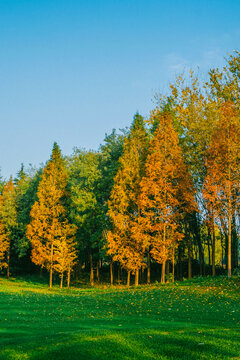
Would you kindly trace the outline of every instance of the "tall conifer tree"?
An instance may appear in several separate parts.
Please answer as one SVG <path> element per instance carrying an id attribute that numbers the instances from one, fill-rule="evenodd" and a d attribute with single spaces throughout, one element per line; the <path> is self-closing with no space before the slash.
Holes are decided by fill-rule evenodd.
<path id="1" fill-rule="evenodd" d="M 220 114 L 217 128 L 214 133 L 207 152 L 207 162 L 206 160 L 207 174 L 205 180 L 203 194 L 211 210 L 211 214 L 213 218 L 219 217 L 218 218 L 228 233 L 227 251 L 228 259 L 228 277 L 231 277 L 232 269 L 232 225 L 233 217 L 239 205 L 240 179 L 240 170 L 239 166 L 240 158 L 240 131 L 239 114 L 234 105 L 229 102 L 227 102 L 220 106 Z"/>
<path id="2" fill-rule="evenodd" d="M 7 275 L 9 278 L 10 270 L 10 255 L 11 245 L 13 244 L 14 238 L 15 229 L 17 225 L 16 199 L 15 187 L 13 183 L 12 178 L 4 185 L 2 195 L 0 195 L 0 255 L 0 262 L 2 263 L 2 267 L 7 267 Z"/>
<path id="3" fill-rule="evenodd" d="M 146 162 L 146 174 L 141 183 L 141 193 L 139 199 L 139 206 L 141 210 L 140 224 L 139 228 L 141 229 L 143 238 L 146 237 L 148 243 L 151 248 L 151 253 L 153 257 L 158 263 L 162 264 L 162 269 L 161 282 L 165 283 L 165 269 L 166 261 L 170 259 L 178 242 L 182 239 L 183 235 L 179 226 L 179 221 L 182 217 L 184 211 L 190 211 L 194 204 L 193 191 L 192 185 L 183 161 L 182 152 L 178 141 L 178 137 L 172 126 L 172 117 L 167 113 L 162 113 L 158 108 L 152 116 L 159 118 L 159 125 L 156 130 L 150 146 L 149 153 Z"/>
<path id="4" fill-rule="evenodd" d="M 64 240 L 72 236 L 74 231 L 72 226 L 68 223 L 66 216 L 66 210 L 65 205 L 67 193 L 66 189 L 67 183 L 67 173 L 65 169 L 64 162 L 58 145 L 54 143 L 51 157 L 46 166 L 43 172 L 42 178 L 39 184 L 37 194 L 38 199 L 34 204 L 31 210 L 31 221 L 27 228 L 27 234 L 32 246 L 32 260 L 35 264 L 45 268 L 50 272 L 49 287 L 52 288 L 52 278 L 54 267 L 58 260 L 57 248 L 58 248 L 58 240 Z"/>
<path id="5" fill-rule="evenodd" d="M 112 230 L 108 232 L 107 239 L 108 240 L 109 254 L 113 256 L 113 261 L 119 261 L 122 267 L 126 269 L 129 273 L 131 272 L 135 274 L 135 284 L 138 285 L 138 276 L 140 267 L 145 265 L 144 260 L 145 244 L 138 235 L 138 222 L 139 210 L 137 201 L 140 190 L 140 182 L 144 172 L 144 167 L 148 145 L 148 137 L 142 116 L 136 114 L 131 127 L 129 136 L 125 140 L 123 154 L 120 158 L 120 166 L 117 174 L 114 180 L 114 184 L 109 202 L 109 215 L 113 225 Z"/>

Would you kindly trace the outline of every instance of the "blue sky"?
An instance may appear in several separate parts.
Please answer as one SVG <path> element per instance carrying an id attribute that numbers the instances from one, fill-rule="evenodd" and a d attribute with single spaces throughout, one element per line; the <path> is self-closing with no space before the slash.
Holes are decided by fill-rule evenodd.
<path id="1" fill-rule="evenodd" d="M 154 105 L 152 99 L 156 91 L 166 93 L 170 82 L 177 74 L 185 69 L 200 67 L 200 72 L 204 75 L 210 67 L 223 66 L 225 56 L 235 50 L 239 50 L 240 38 L 240 0 L 210 0 L 206 1 L 182 0 L 155 1 L 151 0 L 94 0 L 76 1 L 70 0 L 44 1 L 0 0 L 0 119 L 1 123 L 0 164 L 2 175 L 6 177 L 17 174 L 21 163 L 38 165 L 49 158 L 53 142 L 58 142 L 64 154 L 71 154 L 73 146 L 96 149 L 112 128 L 122 128 L 129 125 L 136 110 L 147 117 Z"/>

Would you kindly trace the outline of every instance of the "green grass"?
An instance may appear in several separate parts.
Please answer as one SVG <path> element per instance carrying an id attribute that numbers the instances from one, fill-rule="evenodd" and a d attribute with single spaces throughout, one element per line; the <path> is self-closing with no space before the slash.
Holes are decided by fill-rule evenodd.
<path id="1" fill-rule="evenodd" d="M 240 359 L 240 281 L 236 278 L 229 280 L 221 278 L 205 278 L 162 286 L 158 285 L 134 287 L 129 289 L 121 288 L 93 288 L 62 290 L 55 288 L 51 291 L 43 284 L 14 279 L 10 280 L 0 279 L 0 360 L 17 359 L 51 360 L 100 359 L 139 359 L 143 360 L 158 359 L 186 359 L 190 360 L 203 359 Z"/>

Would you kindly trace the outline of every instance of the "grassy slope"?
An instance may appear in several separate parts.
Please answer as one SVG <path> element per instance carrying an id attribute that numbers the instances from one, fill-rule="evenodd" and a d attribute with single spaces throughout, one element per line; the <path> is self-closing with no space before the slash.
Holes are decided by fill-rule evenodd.
<path id="1" fill-rule="evenodd" d="M 173 285 L 132 288 L 128 290 L 121 288 L 74 289 L 61 291 L 57 288 L 49 291 L 47 286 L 24 281 L 0 279 L 0 360 L 17 359 L 60 359 L 65 360 L 84 359 L 186 359 L 190 360 L 203 359 L 240 359 L 240 281 L 236 279 L 228 281 L 224 278 L 194 280 Z"/>

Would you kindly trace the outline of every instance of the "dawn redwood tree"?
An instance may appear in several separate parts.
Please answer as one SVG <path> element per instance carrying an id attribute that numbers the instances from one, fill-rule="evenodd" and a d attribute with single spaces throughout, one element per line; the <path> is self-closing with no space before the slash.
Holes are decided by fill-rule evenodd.
<path id="1" fill-rule="evenodd" d="M 178 137 L 172 126 L 172 117 L 168 112 L 162 113 L 161 109 L 156 109 L 152 116 L 159 118 L 159 124 L 155 132 L 149 149 L 149 153 L 146 162 L 146 173 L 141 182 L 141 193 L 139 199 L 139 205 L 141 212 L 140 228 L 142 232 L 142 238 L 147 237 L 153 258 L 162 265 L 161 283 L 165 283 L 165 271 L 166 261 L 172 257 L 179 241 L 183 238 L 183 234 L 180 228 L 179 220 L 183 218 L 183 213 L 194 209 L 194 193 L 192 184 L 184 162 L 181 149 L 179 145 Z"/>
<path id="2" fill-rule="evenodd" d="M 67 287 L 70 288 L 70 278 L 71 272 L 74 266 L 77 262 L 77 251 L 76 249 L 77 245 L 75 241 L 73 236 L 75 235 L 76 229 L 72 225 L 68 224 L 64 224 L 62 228 L 62 235 L 56 239 L 54 246 L 55 260 L 54 266 L 54 270 L 59 273 L 61 281 L 60 288 L 62 288 L 63 284 L 63 279 L 64 273 L 67 273 Z"/>
<path id="3" fill-rule="evenodd" d="M 107 233 L 108 249 L 108 253 L 112 256 L 114 261 L 118 261 L 123 268 L 128 271 L 128 286 L 131 272 L 135 274 L 135 284 L 137 287 L 139 280 L 139 269 L 145 265 L 144 260 L 145 247 L 146 245 L 142 237 L 139 237 L 138 226 L 139 211 L 138 202 L 138 198 L 140 190 L 140 182 L 143 174 L 148 145 L 148 137 L 147 132 L 144 126 L 144 119 L 138 114 L 136 114 L 133 121 L 130 131 L 129 136 L 125 138 L 123 153 L 119 160 L 119 169 L 115 177 L 112 192 L 108 203 L 109 209 L 108 213 L 112 224 L 112 229 Z"/>
<path id="4" fill-rule="evenodd" d="M 14 238 L 15 229 L 17 225 L 16 199 L 16 193 L 14 185 L 12 179 L 11 179 L 4 185 L 2 193 L 0 196 L 0 261 L 3 267 L 7 267 L 7 278 L 10 274 L 10 253 Z"/>
<path id="5" fill-rule="evenodd" d="M 31 243 L 32 249 L 32 260 L 35 264 L 45 268 L 49 271 L 49 287 L 52 288 L 52 278 L 54 266 L 58 259 L 56 251 L 58 248 L 59 240 L 63 241 L 65 239 L 72 236 L 74 232 L 73 228 L 68 222 L 66 215 L 66 201 L 67 193 L 66 189 L 67 183 L 67 174 L 61 152 L 58 145 L 54 143 L 51 157 L 43 171 L 42 177 L 38 187 L 37 195 L 38 199 L 34 204 L 30 212 L 31 221 L 27 228 L 27 236 Z"/>
<path id="6" fill-rule="evenodd" d="M 0 222 L 0 270 L 2 270 L 2 268 L 8 268 L 7 255 L 9 253 L 10 243 L 10 241 L 8 237 L 4 226 L 2 222 Z"/>
<path id="7" fill-rule="evenodd" d="M 16 199 L 17 221 L 16 237 L 14 243 L 15 251 L 16 249 L 17 260 L 21 262 L 23 265 L 31 263 L 30 256 L 30 244 L 29 240 L 26 235 L 27 226 L 30 222 L 30 212 L 33 205 L 37 199 L 37 191 L 39 183 L 42 174 L 43 168 L 37 169 L 31 166 L 26 170 L 22 164 L 19 172 L 14 180 L 16 192 Z"/>
<path id="8" fill-rule="evenodd" d="M 204 161 L 207 147 L 216 126 L 217 114 L 217 109 L 214 101 L 209 101 L 209 90 L 206 92 L 206 84 L 202 84 L 196 75 L 191 70 L 184 79 L 182 76 L 177 77 L 175 83 L 170 86 L 171 90 L 170 107 L 173 114 L 173 125 L 178 134 L 179 142 L 183 152 L 184 161 L 188 168 L 191 174 L 197 194 L 196 197 L 198 199 L 199 209 L 203 209 L 202 197 L 201 194 L 206 170 Z M 203 222 L 203 212 L 194 212 L 191 217 L 188 217 L 190 221 L 186 224 L 188 229 L 187 242 L 188 250 L 194 243 L 198 246 L 200 269 L 200 274 L 204 275 L 204 255 L 202 233 L 200 230 Z"/>
<path id="9" fill-rule="evenodd" d="M 240 161 L 240 130 L 239 113 L 231 102 L 225 102 L 220 106 L 219 111 L 220 111 L 218 125 L 214 133 L 208 149 L 206 163 L 207 173 L 205 180 L 203 194 L 211 209 L 211 213 L 214 218 L 218 217 L 218 218 L 228 232 L 227 254 L 228 260 L 228 277 L 231 277 L 231 265 L 232 261 L 231 257 L 232 253 L 232 224 L 233 218 L 239 204 L 240 178 L 240 169 L 239 165 Z"/>

